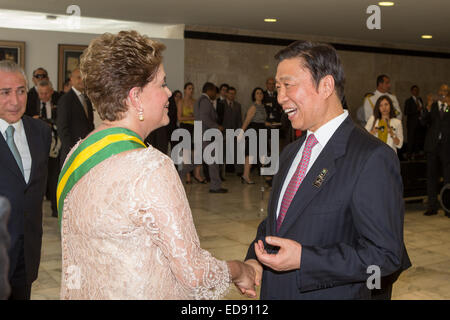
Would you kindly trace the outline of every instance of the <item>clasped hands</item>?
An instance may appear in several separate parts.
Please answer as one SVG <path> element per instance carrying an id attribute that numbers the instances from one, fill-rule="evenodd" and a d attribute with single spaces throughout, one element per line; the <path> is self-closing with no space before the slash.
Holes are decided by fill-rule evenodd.
<path id="1" fill-rule="evenodd" d="M 271 236 L 265 238 L 267 244 L 280 248 L 276 254 L 271 254 L 267 252 L 262 241 L 258 240 L 254 245 L 255 253 L 258 259 L 249 259 L 243 263 L 241 276 L 233 282 L 241 293 L 251 298 L 256 298 L 256 291 L 255 286 L 260 286 L 263 272 L 263 265 L 264 265 L 276 271 L 286 271 L 295 270 L 300 268 L 301 260 L 302 248 L 301 244 L 293 240 Z"/>

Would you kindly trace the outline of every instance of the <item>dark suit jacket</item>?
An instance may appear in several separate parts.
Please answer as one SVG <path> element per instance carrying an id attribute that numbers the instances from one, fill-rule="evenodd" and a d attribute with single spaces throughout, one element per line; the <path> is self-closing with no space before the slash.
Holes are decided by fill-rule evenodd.
<path id="1" fill-rule="evenodd" d="M 418 106 L 416 102 L 413 98 L 414 97 L 409 97 L 405 102 L 404 114 L 407 116 L 407 125 L 408 129 L 410 127 L 414 128 L 420 123 L 419 121 L 421 114 L 420 110 L 419 112 L 418 110 Z M 417 96 L 417 98 L 421 103 L 422 101 L 422 106 L 425 107 L 421 98 Z"/>
<path id="2" fill-rule="evenodd" d="M 273 122 L 281 122 L 281 117 L 283 113 L 282 108 L 279 104 L 277 100 L 277 92 L 274 92 L 272 96 L 270 96 L 268 92 L 264 90 L 264 97 L 262 102 L 265 107 L 267 115 L 267 121 L 272 123 Z"/>
<path id="3" fill-rule="evenodd" d="M 36 115 L 40 115 L 41 105 L 39 97 L 35 87 L 34 87 L 29 90 L 29 91 L 27 95 L 27 104 L 25 114 L 31 117 L 35 116 Z M 60 97 L 59 93 L 55 91 L 52 95 L 51 100 L 53 106 L 56 106 Z M 52 111 L 52 119 L 56 119 L 56 115 L 55 118 L 53 116 L 53 109 Z"/>
<path id="4" fill-rule="evenodd" d="M 16 268 L 21 250 L 21 237 L 24 237 L 24 253 L 26 269 L 26 281 L 30 284 L 37 278 L 41 252 L 42 228 L 42 203 L 46 188 L 48 158 L 51 141 L 51 134 L 50 127 L 40 120 L 34 119 L 24 115 L 22 119 L 32 160 L 32 164 L 29 182 L 27 184 L 3 136 L 0 137 L 0 195 L 5 196 L 9 201 L 11 205 L 11 213 L 8 225 L 8 229 L 11 240 L 11 245 L 8 252 L 10 261 L 9 277 L 11 278 Z"/>
<path id="5" fill-rule="evenodd" d="M 67 155 L 71 149 L 79 140 L 84 138 L 94 129 L 93 118 L 93 110 L 91 102 L 87 99 L 88 112 L 88 116 L 87 118 L 83 107 L 75 92 L 72 89 L 62 96 L 58 102 L 58 112 L 57 121 L 58 135 L 61 141 L 61 149 L 60 153 L 61 157 L 61 164 L 64 162 Z"/>
<path id="6" fill-rule="evenodd" d="M 222 102 L 221 105 L 223 107 L 222 118 L 223 119 L 221 125 L 226 129 L 237 129 L 242 127 L 242 115 L 241 106 L 239 102 L 233 101 L 231 107 L 229 105 L 227 100 L 224 101 L 226 102 Z"/>
<path id="7" fill-rule="evenodd" d="M 302 252 L 300 269 L 286 272 L 276 272 L 264 266 L 261 290 L 261 299 L 370 299 L 371 294 L 366 285 L 368 277 L 367 268 L 371 265 L 379 266 L 383 277 L 391 274 L 400 269 L 405 269 L 410 265 L 403 241 L 403 219 L 404 215 L 403 188 L 398 158 L 391 148 L 355 125 L 348 116 L 328 142 L 306 176 L 293 199 L 278 234 L 276 230 L 276 210 L 283 183 L 292 162 L 303 143 L 306 135 L 287 146 L 280 157 L 280 168 L 273 180 L 273 186 L 268 206 L 268 217 L 259 225 L 256 240 L 272 235 L 294 240 L 302 244 Z M 248 251 L 246 259 L 256 259 L 253 242 Z M 317 178 L 324 168 L 328 170 L 322 183 L 317 186 Z"/>
<path id="8" fill-rule="evenodd" d="M 10 293 L 10 289 L 8 277 L 9 263 L 8 251 L 10 244 L 10 239 L 9 234 L 7 228 L 8 221 L 10 213 L 10 206 L 9 201 L 5 198 L 0 196 L 0 300 L 4 300 L 9 298 Z"/>
<path id="9" fill-rule="evenodd" d="M 449 155 L 450 153 L 450 107 L 447 105 L 447 112 L 444 112 L 444 115 L 442 119 L 441 118 L 437 101 L 431 105 L 431 111 L 425 110 L 424 114 L 422 118 L 424 124 L 428 126 L 427 134 L 426 135 L 424 148 L 426 152 L 435 152 L 439 141 L 438 138 L 440 132 L 442 135 L 442 141 L 443 146 L 446 151 L 444 154 Z"/>

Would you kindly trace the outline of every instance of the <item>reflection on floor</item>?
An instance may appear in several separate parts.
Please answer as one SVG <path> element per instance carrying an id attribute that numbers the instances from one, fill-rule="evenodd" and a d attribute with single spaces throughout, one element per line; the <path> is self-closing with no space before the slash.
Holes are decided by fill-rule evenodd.
<path id="1" fill-rule="evenodd" d="M 201 242 L 201 246 L 210 251 L 216 258 L 227 260 L 237 259 L 241 260 L 245 257 L 249 244 L 254 238 L 258 224 L 266 215 L 266 204 L 268 200 L 270 190 L 263 186 L 263 179 L 255 176 L 256 185 L 242 185 L 236 175 L 227 174 L 224 186 L 229 189 L 229 194 L 208 194 L 208 185 L 195 184 L 186 186 L 186 190 L 190 203 L 194 220 Z M 420 203 L 406 205 L 405 224 L 405 241 L 408 252 L 414 266 L 402 274 L 394 286 L 392 299 L 450 299 L 450 219 L 444 216 L 441 210 L 437 216 L 423 217 L 424 205 Z M 44 201 L 44 232 L 41 263 L 38 280 L 34 282 L 31 299 L 59 299 L 59 292 L 61 277 L 61 260 L 60 237 L 57 225 L 57 219 L 51 217 L 50 202 Z M 232 285 L 225 299 L 244 299 Z"/>

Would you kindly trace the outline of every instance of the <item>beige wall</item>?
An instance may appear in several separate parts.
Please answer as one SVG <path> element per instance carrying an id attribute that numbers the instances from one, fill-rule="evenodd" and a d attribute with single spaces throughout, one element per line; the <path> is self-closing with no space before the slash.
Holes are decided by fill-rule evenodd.
<path id="1" fill-rule="evenodd" d="M 193 39 L 185 39 L 185 81 L 190 81 L 194 83 L 196 90 L 195 96 L 201 95 L 201 87 L 205 81 L 210 81 L 218 85 L 225 82 L 237 88 L 237 99 L 242 105 L 245 110 L 251 103 L 250 96 L 252 89 L 257 86 L 265 87 L 265 79 L 276 72 L 274 56 L 279 49 L 284 48 L 279 46 Z M 450 83 L 450 59 L 420 57 L 345 51 L 338 51 L 344 66 L 346 77 L 345 93 L 351 114 L 355 116 L 356 110 L 362 103 L 362 98 L 365 93 L 375 90 L 376 78 L 379 74 L 386 74 L 391 77 L 392 91 L 396 95 L 402 108 L 405 100 L 410 96 L 409 88 L 415 83 L 421 88 L 421 95 L 424 100 L 427 93 L 436 91 L 438 86 L 443 82 Z"/>

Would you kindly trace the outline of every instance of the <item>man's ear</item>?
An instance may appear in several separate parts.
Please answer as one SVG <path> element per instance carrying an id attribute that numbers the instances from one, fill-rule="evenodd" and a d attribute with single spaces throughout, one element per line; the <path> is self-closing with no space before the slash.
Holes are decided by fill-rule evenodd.
<path id="1" fill-rule="evenodd" d="M 330 75 L 326 75 L 320 80 L 319 85 L 319 94 L 322 95 L 323 98 L 326 99 L 332 95 L 335 90 L 335 85 L 334 78 Z"/>

